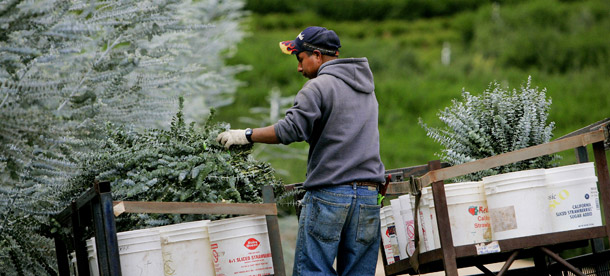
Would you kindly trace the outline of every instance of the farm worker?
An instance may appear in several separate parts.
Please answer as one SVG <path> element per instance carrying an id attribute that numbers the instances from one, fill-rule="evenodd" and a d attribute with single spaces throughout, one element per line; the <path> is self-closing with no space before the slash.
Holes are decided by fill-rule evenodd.
<path id="1" fill-rule="evenodd" d="M 226 147 L 257 142 L 289 144 L 293 142 L 305 141 L 310 145 L 307 164 L 307 175 L 303 185 L 306 191 L 300 216 L 293 275 L 375 275 L 380 239 L 380 206 L 378 202 L 378 191 L 384 180 L 384 166 L 381 161 L 379 151 L 378 104 L 374 91 L 373 76 L 366 58 L 339 58 L 340 39 L 334 31 L 315 26 L 306 28 L 294 40 L 279 42 L 282 52 L 297 56 L 299 72 L 309 79 L 297 94 L 292 107 L 287 110 L 285 117 L 273 125 L 261 128 L 241 130 L 229 130 L 218 135 L 217 140 Z M 336 257 L 337 271 L 332 267 Z"/>

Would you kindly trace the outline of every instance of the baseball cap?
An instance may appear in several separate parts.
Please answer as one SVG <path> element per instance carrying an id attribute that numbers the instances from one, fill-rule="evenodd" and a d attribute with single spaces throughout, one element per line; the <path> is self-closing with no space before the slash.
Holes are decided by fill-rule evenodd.
<path id="1" fill-rule="evenodd" d="M 329 30 L 323 27 L 311 26 L 302 31 L 294 40 L 280 42 L 279 45 L 283 53 L 288 54 L 298 54 L 303 51 L 311 51 L 318 50 L 325 55 L 336 56 L 340 55 L 338 49 L 341 47 L 339 38 L 333 30 Z"/>

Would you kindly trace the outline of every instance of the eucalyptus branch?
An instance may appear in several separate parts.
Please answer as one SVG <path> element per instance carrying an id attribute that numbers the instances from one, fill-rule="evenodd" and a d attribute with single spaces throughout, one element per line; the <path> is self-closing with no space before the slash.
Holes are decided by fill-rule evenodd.
<path id="1" fill-rule="evenodd" d="M 61 110 L 67 103 L 78 91 L 82 86 L 87 79 L 89 75 L 93 70 L 103 59 L 110 51 L 112 49 L 117 45 L 118 45 L 121 38 L 122 38 L 122 34 L 116 38 L 116 40 L 111 44 L 113 45 L 107 45 L 107 48 L 105 52 L 96 60 L 83 77 L 80 81 L 78 85 L 71 93 L 68 98 L 64 100 L 60 106 L 58 107 L 57 111 L 61 111 Z"/>
<path id="2" fill-rule="evenodd" d="M 547 124 L 548 113 L 550 109 L 551 100 L 546 98 L 546 90 L 539 91 L 537 87 L 531 87 L 531 76 L 526 83 L 519 89 L 510 90 L 500 87 L 498 83 L 490 83 L 489 88 L 480 95 L 476 96 L 466 91 L 462 91 L 462 101 L 454 100 L 452 106 L 446 108 L 439 112 L 439 119 L 444 123 L 444 127 L 438 128 L 429 127 L 420 118 L 419 123 L 427 131 L 427 135 L 443 146 L 441 153 L 436 153 L 442 160 L 453 165 L 460 164 L 502 153 L 508 152 L 550 141 L 552 137 L 553 122 Z M 540 157 L 529 161 L 523 161 L 462 177 L 456 180 L 475 181 L 487 175 L 527 169 L 552 167 L 560 156 L 553 155 Z"/>
<path id="3" fill-rule="evenodd" d="M 2 222 L 0 225 L 0 237 L 4 236 L 3 235 L 3 231 L 7 228 L 6 226 L 8 222 L 9 216 L 9 215 L 12 211 L 16 199 L 19 195 L 19 193 L 15 193 L 11 198 L 11 202 L 7 205 L 9 206 L 8 209 L 3 216 Z"/>
<path id="4" fill-rule="evenodd" d="M 0 104 L 0 108 L 2 108 L 7 100 L 9 95 L 9 94 L 8 92 Z"/>

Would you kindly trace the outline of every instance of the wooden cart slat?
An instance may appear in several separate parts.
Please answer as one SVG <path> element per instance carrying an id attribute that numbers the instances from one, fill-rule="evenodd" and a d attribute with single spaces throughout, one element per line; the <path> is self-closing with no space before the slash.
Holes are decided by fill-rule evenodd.
<path id="1" fill-rule="evenodd" d="M 550 154 L 583 146 L 597 142 L 604 141 L 605 137 L 604 129 L 598 130 L 539 145 L 534 146 L 515 151 L 494 156 L 433 171 L 427 173 L 421 177 L 421 183 L 422 187 L 427 186 L 434 182 L 440 181 L 488 169 Z"/>
<path id="2" fill-rule="evenodd" d="M 246 215 L 250 214 L 257 215 L 277 215 L 277 208 L 275 203 L 211 203 L 189 202 L 151 202 L 129 201 L 114 201 L 114 214 L 117 216 L 123 213 L 148 213 L 181 214 L 217 214 Z"/>

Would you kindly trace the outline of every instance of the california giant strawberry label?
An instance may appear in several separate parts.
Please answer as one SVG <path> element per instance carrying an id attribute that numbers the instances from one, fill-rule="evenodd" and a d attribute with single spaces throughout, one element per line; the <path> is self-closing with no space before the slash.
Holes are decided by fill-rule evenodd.
<path id="1" fill-rule="evenodd" d="M 570 181 L 574 184 L 561 187 L 550 187 L 548 192 L 549 208 L 551 214 L 554 231 L 565 231 L 597 226 L 602 226 L 600 205 L 599 204 L 599 197 L 595 179 L 592 179 L 585 179 L 578 181 Z"/>
<path id="2" fill-rule="evenodd" d="M 478 202 L 474 202 L 452 205 L 449 212 L 451 217 L 451 228 L 454 239 L 454 245 L 459 246 L 457 245 L 473 244 L 491 241 L 491 220 L 486 202 L 482 201 Z"/>
<path id="3" fill-rule="evenodd" d="M 488 207 L 486 206 L 477 205 L 473 206 L 469 206 L 468 211 L 473 218 L 473 221 L 476 216 L 476 220 L 474 221 L 473 226 L 476 229 L 480 228 L 484 228 L 486 229 L 490 227 L 490 217 L 488 214 Z"/>

